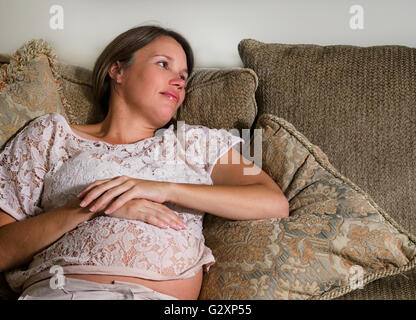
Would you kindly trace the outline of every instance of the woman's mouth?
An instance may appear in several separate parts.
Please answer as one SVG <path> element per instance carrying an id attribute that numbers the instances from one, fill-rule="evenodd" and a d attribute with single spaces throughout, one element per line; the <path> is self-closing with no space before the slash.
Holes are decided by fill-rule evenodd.
<path id="1" fill-rule="evenodd" d="M 173 102 L 177 103 L 179 99 L 178 95 L 174 94 L 176 93 L 170 92 L 163 92 L 160 94 L 162 94 L 172 101 L 175 101 Z"/>

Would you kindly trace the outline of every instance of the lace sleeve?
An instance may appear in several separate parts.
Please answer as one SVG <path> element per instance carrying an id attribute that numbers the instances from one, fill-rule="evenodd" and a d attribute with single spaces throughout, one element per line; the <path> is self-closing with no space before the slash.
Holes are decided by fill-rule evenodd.
<path id="1" fill-rule="evenodd" d="M 186 131 L 186 158 L 193 163 L 203 164 L 206 172 L 210 176 L 215 165 L 219 159 L 235 145 L 240 142 L 245 143 L 244 139 L 238 136 L 236 136 L 224 129 L 213 129 L 200 125 L 188 125 Z"/>
<path id="2" fill-rule="evenodd" d="M 46 170 L 46 161 L 48 150 L 46 144 L 50 141 L 43 141 L 47 133 L 42 120 L 45 120 L 45 115 L 32 121 L 28 124 L 11 140 L 6 145 L 4 149 L 0 154 L 0 208 L 17 220 L 22 220 L 26 218 L 37 214 L 42 211 L 39 206 L 43 184 L 43 180 Z"/>

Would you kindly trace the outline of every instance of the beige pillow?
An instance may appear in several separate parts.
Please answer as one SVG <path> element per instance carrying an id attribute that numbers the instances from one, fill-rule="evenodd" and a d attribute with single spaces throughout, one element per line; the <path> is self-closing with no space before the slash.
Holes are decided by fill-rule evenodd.
<path id="1" fill-rule="evenodd" d="M 274 115 L 265 114 L 259 117 L 256 128 L 262 130 L 262 169 L 272 177 L 284 192 L 290 203 L 290 217 L 283 219 L 269 219 L 249 221 L 232 221 L 209 215 L 205 216 L 204 231 L 207 246 L 212 249 L 216 262 L 204 277 L 200 299 L 243 299 L 329 299 L 338 297 L 364 286 L 374 280 L 413 269 L 416 262 L 416 238 L 401 227 L 361 189 L 334 168 L 320 148 L 314 145 L 290 123 Z"/>
<path id="2" fill-rule="evenodd" d="M 33 119 L 47 113 L 57 112 L 65 116 L 65 111 L 63 103 L 61 101 L 60 80 L 55 68 L 56 57 L 53 49 L 45 42 L 41 40 L 33 40 L 26 43 L 12 55 L 11 59 L 9 64 L 3 64 L 0 69 L 0 151 L 5 145 L 6 141 L 16 134 L 23 126 Z"/>

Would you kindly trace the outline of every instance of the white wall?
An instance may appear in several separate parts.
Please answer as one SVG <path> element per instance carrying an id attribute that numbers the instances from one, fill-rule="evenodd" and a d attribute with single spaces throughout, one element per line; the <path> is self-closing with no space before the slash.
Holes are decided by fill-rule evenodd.
<path id="1" fill-rule="evenodd" d="M 37 38 L 43 38 L 55 48 L 59 59 L 64 62 L 80 65 L 91 69 L 97 56 L 107 43 L 120 33 L 134 26 L 149 23 L 154 23 L 179 31 L 189 40 L 194 49 L 197 67 L 211 67 L 242 66 L 237 49 L 238 42 L 244 38 L 254 38 L 265 42 L 331 44 L 345 44 L 365 46 L 391 44 L 396 44 L 416 47 L 416 0 L 294 0 L 290 1 L 276 0 L 142 0 L 138 1 L 128 0 L 0 0 L 0 53 L 12 53 L 26 41 Z M 50 7 L 55 4 L 62 6 L 64 14 L 64 30 L 52 30 L 49 24 L 52 16 L 49 12 Z M 349 11 L 352 5 L 361 5 L 364 10 L 364 29 L 354 30 L 350 28 L 350 20 L 353 15 Z"/>

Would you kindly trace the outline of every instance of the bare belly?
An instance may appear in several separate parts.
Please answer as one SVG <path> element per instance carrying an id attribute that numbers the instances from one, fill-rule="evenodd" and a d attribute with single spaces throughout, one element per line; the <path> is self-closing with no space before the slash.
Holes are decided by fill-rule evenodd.
<path id="1" fill-rule="evenodd" d="M 145 286 L 155 291 L 162 293 L 184 300 L 195 300 L 198 298 L 202 283 L 203 271 L 202 273 L 202 267 L 199 272 L 195 276 L 186 279 L 166 280 L 151 280 L 133 277 L 110 275 L 75 274 L 65 274 L 66 277 L 74 278 L 84 280 L 108 284 L 110 284 L 114 281 L 119 281 L 135 283 Z"/>

